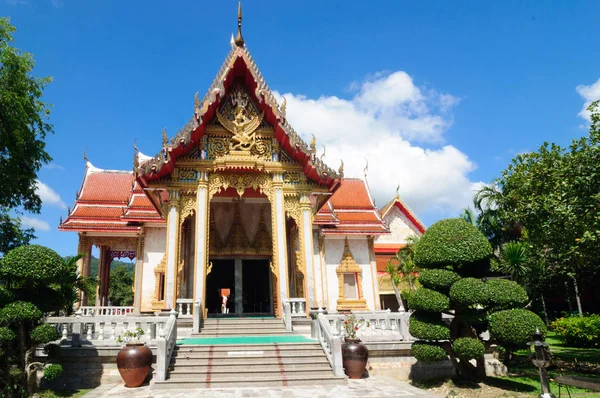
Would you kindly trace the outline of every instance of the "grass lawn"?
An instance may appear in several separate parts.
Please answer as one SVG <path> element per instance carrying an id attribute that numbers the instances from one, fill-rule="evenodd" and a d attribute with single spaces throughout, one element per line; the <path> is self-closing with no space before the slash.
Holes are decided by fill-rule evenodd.
<path id="1" fill-rule="evenodd" d="M 77 398 L 81 397 L 85 394 L 91 390 L 40 390 L 37 394 L 38 397 L 43 398 Z"/>
<path id="2" fill-rule="evenodd" d="M 424 382 L 414 382 L 416 386 L 450 397 L 537 397 L 540 393 L 540 382 L 538 369 L 534 367 L 528 357 L 528 351 L 523 350 L 516 353 L 514 364 L 509 366 L 509 377 L 488 377 L 483 383 L 467 383 L 459 381 L 443 380 Z M 581 376 L 600 380 L 600 349 L 594 348 L 577 348 L 566 346 L 561 337 L 549 331 L 546 341 L 550 346 L 550 351 L 554 354 L 555 366 L 547 371 L 551 380 L 562 375 Z M 572 396 L 582 398 L 600 398 L 600 392 L 595 392 L 569 387 Z M 559 385 L 551 381 L 551 391 L 558 397 Z M 568 396 L 565 386 L 561 386 L 561 396 Z M 583 371 L 573 370 L 572 366 L 578 366 Z"/>

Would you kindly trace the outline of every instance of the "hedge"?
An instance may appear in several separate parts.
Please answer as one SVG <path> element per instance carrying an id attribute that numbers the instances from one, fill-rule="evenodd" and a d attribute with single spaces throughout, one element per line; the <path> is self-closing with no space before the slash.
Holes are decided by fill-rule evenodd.
<path id="1" fill-rule="evenodd" d="M 451 286 L 461 278 L 457 273 L 449 270 L 441 269 L 423 269 L 418 278 L 419 283 L 424 287 L 446 294 L 448 294 Z"/>
<path id="2" fill-rule="evenodd" d="M 490 244 L 484 235 L 474 226 L 461 219 L 456 218 L 438 221 L 428 228 L 415 247 L 414 256 L 414 261 L 415 265 L 421 268 L 440 268 L 444 266 L 451 265 L 455 267 L 461 267 L 473 263 L 477 263 L 491 257 L 493 252 Z"/>
<path id="3" fill-rule="evenodd" d="M 51 381 L 56 379 L 63 373 L 63 369 L 61 365 L 59 364 L 52 364 L 45 367 L 44 366 L 43 372 L 43 376 L 45 380 Z"/>
<path id="4" fill-rule="evenodd" d="M 498 341 L 500 345 L 507 347 L 512 349 L 525 346 L 527 342 L 532 341 L 533 335 L 538 328 L 544 336 L 548 330 L 541 318 L 536 314 L 528 310 L 522 309 L 511 309 L 497 312 L 490 315 L 489 322 L 489 330 L 491 339 Z"/>
<path id="5" fill-rule="evenodd" d="M 450 298 L 453 304 L 455 304 L 460 307 L 467 308 L 477 305 L 485 306 L 488 299 L 488 295 L 486 285 L 482 280 L 474 278 L 464 278 L 453 284 L 450 290 Z"/>
<path id="6" fill-rule="evenodd" d="M 431 312 L 441 312 L 449 309 L 449 301 L 448 297 L 438 292 L 425 288 L 420 288 L 409 295 L 407 301 L 409 309 L 417 311 L 420 310 Z"/>
<path id="7" fill-rule="evenodd" d="M 504 279 L 493 279 L 487 281 L 485 284 L 488 296 L 487 301 L 488 307 L 492 308 L 496 311 L 514 308 L 521 308 L 525 306 L 529 300 L 527 293 L 523 287 L 516 283 L 516 282 Z"/>
<path id="8" fill-rule="evenodd" d="M 600 315 L 590 315 L 585 317 L 575 316 L 557 319 L 552 324 L 553 330 L 559 335 L 564 337 L 568 345 L 578 347 L 600 347 Z"/>
<path id="9" fill-rule="evenodd" d="M 0 327 L 0 343 L 8 342 L 14 340 L 16 337 L 15 333 L 10 329 L 7 327 Z"/>
<path id="10" fill-rule="evenodd" d="M 409 333 L 416 338 L 423 340 L 450 340 L 450 328 L 442 321 L 441 314 L 430 313 L 421 311 L 416 311 L 409 317 Z"/>
<path id="11" fill-rule="evenodd" d="M 466 361 L 478 358 L 484 355 L 485 351 L 485 346 L 479 339 L 475 338 L 467 337 L 457 338 L 453 343 L 453 350 L 457 357 L 461 359 Z"/>
<path id="12" fill-rule="evenodd" d="M 44 324 L 38 326 L 31 331 L 30 336 L 33 341 L 38 344 L 44 344 L 53 341 L 57 340 L 61 337 L 55 326 L 48 324 Z"/>
<path id="13" fill-rule="evenodd" d="M 0 278 L 5 278 L 11 280 L 52 280 L 61 274 L 64 270 L 64 261 L 60 255 L 51 249 L 40 245 L 25 245 L 12 250 L 5 255 L 0 262 Z"/>
<path id="14" fill-rule="evenodd" d="M 448 358 L 446 353 L 443 348 L 438 345 L 434 343 L 429 343 L 421 341 L 417 341 L 412 344 L 411 351 L 412 349 L 412 355 L 419 361 L 427 363 L 437 362 L 445 360 Z"/>
<path id="15" fill-rule="evenodd" d="M 16 301 L 9 304 L 0 310 L 0 323 L 7 324 L 18 322 L 29 322 L 38 320 L 43 316 L 42 312 L 33 304 L 29 302 L 20 301 Z"/>

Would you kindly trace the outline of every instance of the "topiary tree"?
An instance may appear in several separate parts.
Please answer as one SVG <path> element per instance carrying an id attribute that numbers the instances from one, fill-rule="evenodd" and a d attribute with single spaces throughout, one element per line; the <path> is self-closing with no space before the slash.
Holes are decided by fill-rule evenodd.
<path id="1" fill-rule="evenodd" d="M 433 224 L 421 238 L 414 250 L 414 262 L 422 271 L 418 281 L 424 286 L 411 296 L 408 303 L 410 309 L 416 311 L 410 316 L 409 329 L 411 335 L 421 340 L 413 344 L 412 353 L 419 361 L 432 362 L 450 358 L 459 376 L 467 379 L 478 380 L 485 376 L 483 355 L 487 346 L 495 342 L 510 351 L 523 345 L 531 339 L 536 327 L 545 333 L 546 329 L 543 322 L 536 314 L 522 308 L 529 301 L 525 290 L 514 281 L 494 279 L 486 280 L 484 276 L 489 275 L 492 247 L 482 233 L 474 226 L 461 219 L 446 219 Z M 454 316 L 448 325 L 441 320 L 444 313 Z M 491 339 L 485 341 L 480 337 L 488 329 Z M 475 359 L 475 366 L 470 362 Z"/>
<path id="2" fill-rule="evenodd" d="M 0 309 L 0 367 L 3 371 L 0 375 L 0 383 L 5 385 L 1 390 L 10 390 L 16 388 L 26 388 L 29 394 L 36 390 L 35 370 L 45 364 L 38 362 L 32 362 L 33 354 L 37 345 L 50 343 L 59 339 L 60 335 L 53 326 L 41 323 L 45 313 L 62 311 L 65 305 L 64 291 L 76 289 L 69 279 L 65 280 L 65 275 L 70 274 L 72 266 L 51 249 L 37 245 L 28 245 L 13 249 L 0 259 L 0 304 L 4 305 Z M 60 365 L 53 365 L 48 372 L 49 377 L 57 378 L 61 371 Z"/>

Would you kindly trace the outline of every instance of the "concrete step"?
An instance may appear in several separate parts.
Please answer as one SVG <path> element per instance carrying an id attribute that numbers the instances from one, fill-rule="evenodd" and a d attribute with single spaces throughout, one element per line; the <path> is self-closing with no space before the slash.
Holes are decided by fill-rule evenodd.
<path id="1" fill-rule="evenodd" d="M 273 329 L 265 329 L 263 330 L 229 330 L 209 331 L 198 333 L 191 333 L 189 338 L 203 338 L 226 337 L 258 336 L 283 335 L 294 335 L 290 332 L 286 332 L 285 330 Z"/>
<path id="2" fill-rule="evenodd" d="M 302 351 L 316 351 L 322 353 L 322 348 L 320 344 L 316 343 L 279 343 L 277 344 L 240 344 L 218 345 L 182 345 L 176 346 L 176 353 L 191 352 L 218 352 L 241 351 L 293 351 L 297 350 Z"/>
<path id="3" fill-rule="evenodd" d="M 186 367 L 182 369 L 176 369 L 169 372 L 169 379 L 183 379 L 196 377 L 200 379 L 208 374 L 212 377 L 216 375 L 229 375 L 235 373 L 241 378 L 247 375 L 254 375 L 265 376 L 278 375 L 282 376 L 294 374 L 301 374 L 305 376 L 314 376 L 318 377 L 325 373 L 331 373 L 331 367 L 327 364 L 314 365 L 309 363 L 304 364 L 286 365 L 273 364 L 271 365 L 261 365 L 260 368 L 254 365 L 250 367 L 246 365 L 212 366 L 202 366 Z"/>
<path id="4" fill-rule="evenodd" d="M 222 323 L 220 324 L 227 323 L 283 323 L 283 319 L 279 318 L 257 318 L 250 317 L 246 318 L 213 318 L 203 319 L 203 323 L 205 324 Z"/>
<path id="5" fill-rule="evenodd" d="M 283 351 L 278 353 L 273 351 L 266 351 L 262 352 L 258 351 L 253 352 L 249 351 L 241 350 L 240 351 L 226 352 L 198 352 L 176 353 L 172 356 L 174 360 L 187 359 L 201 359 L 205 360 L 212 359 L 225 359 L 240 358 L 249 361 L 259 358 L 311 358 L 323 356 L 325 355 L 321 352 L 321 353 L 313 351 L 309 352 L 293 351 Z"/>
<path id="6" fill-rule="evenodd" d="M 171 390 L 191 388 L 220 388 L 236 386 L 237 387 L 277 387 L 301 385 L 317 385 L 344 384 L 347 382 L 345 377 L 336 377 L 331 374 L 324 374 L 317 376 L 307 376 L 299 374 L 286 375 L 284 380 L 280 375 L 272 375 L 258 376 L 253 374 L 247 379 L 238 377 L 236 374 L 230 375 L 211 375 L 210 380 L 201 380 L 199 377 L 168 380 L 160 382 L 155 380 L 154 385 L 155 390 Z"/>
<path id="7" fill-rule="evenodd" d="M 205 324 L 201 327 L 201 331 L 207 330 L 218 329 L 279 329 L 285 329 L 285 325 L 282 323 L 236 323 L 232 324 L 228 323 L 226 324 Z"/>
<path id="8" fill-rule="evenodd" d="M 234 358 L 215 358 L 211 359 L 185 358 L 173 359 L 170 366 L 173 370 L 193 368 L 202 368 L 207 367 L 210 361 L 211 366 L 216 367 L 224 367 L 243 366 L 248 368 L 248 358 L 232 357 Z M 251 367 L 278 365 L 288 366 L 309 365 L 325 365 L 329 368 L 329 363 L 325 356 L 319 357 L 290 357 L 252 358 Z"/>

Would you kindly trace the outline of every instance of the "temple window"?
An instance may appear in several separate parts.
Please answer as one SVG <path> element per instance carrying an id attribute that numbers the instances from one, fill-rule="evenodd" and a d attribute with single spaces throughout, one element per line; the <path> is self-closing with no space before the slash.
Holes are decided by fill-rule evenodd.
<path id="1" fill-rule="evenodd" d="M 362 280 L 362 268 L 355 260 L 349 247 L 348 239 L 346 239 L 343 255 L 339 265 L 336 270 L 339 284 L 339 291 L 337 303 L 337 311 L 358 310 L 367 310 L 366 300 L 363 295 L 363 289 L 361 288 Z"/>

